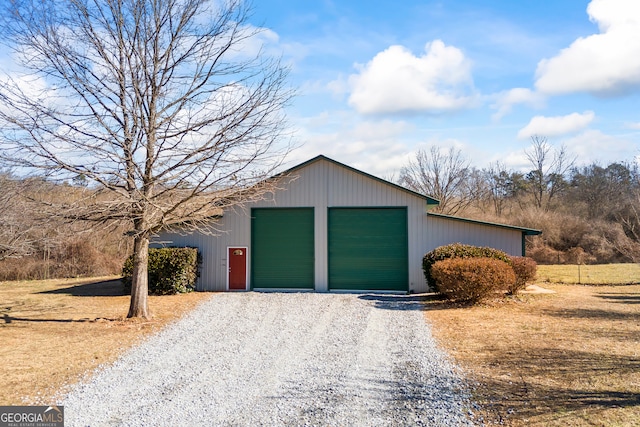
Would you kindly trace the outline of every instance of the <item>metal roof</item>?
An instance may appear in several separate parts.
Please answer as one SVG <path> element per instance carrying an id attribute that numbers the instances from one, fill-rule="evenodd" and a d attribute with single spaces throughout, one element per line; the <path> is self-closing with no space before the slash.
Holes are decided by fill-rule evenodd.
<path id="1" fill-rule="evenodd" d="M 323 160 L 329 162 L 371 179 L 405 192 L 425 200 L 428 209 L 439 205 L 440 201 L 429 196 L 421 194 L 407 188 L 375 176 L 362 171 L 322 155 L 317 156 L 276 175 L 274 177 L 284 176 L 290 174 L 311 164 Z M 520 231 L 525 235 L 538 235 L 543 234 L 541 230 L 505 224 L 484 221 L 452 216 L 444 214 L 428 212 L 428 215 L 452 220 L 476 224 L 503 228 Z"/>
<path id="2" fill-rule="evenodd" d="M 534 229 L 516 226 L 504 224 L 470 219 L 458 217 L 437 213 L 431 213 L 431 212 L 427 215 L 453 220 L 476 224 L 483 225 L 498 227 L 515 230 L 521 231 L 526 235 L 538 235 L 543 234 L 541 230 Z"/>

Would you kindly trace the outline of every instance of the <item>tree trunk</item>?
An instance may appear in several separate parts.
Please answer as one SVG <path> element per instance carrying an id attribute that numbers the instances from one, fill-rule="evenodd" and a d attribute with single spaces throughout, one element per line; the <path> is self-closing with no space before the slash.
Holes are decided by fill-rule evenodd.
<path id="1" fill-rule="evenodd" d="M 136 237 L 134 243 L 134 261 L 131 293 L 130 306 L 127 318 L 150 318 L 148 310 L 148 254 L 149 240 L 148 235 L 144 234 Z"/>

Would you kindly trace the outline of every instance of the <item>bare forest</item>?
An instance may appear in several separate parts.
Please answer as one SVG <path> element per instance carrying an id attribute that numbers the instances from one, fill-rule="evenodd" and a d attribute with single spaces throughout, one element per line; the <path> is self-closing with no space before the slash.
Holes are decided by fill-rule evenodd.
<path id="1" fill-rule="evenodd" d="M 421 151 L 401 170 L 399 183 L 419 192 L 431 195 L 442 202 L 437 209 L 440 213 L 487 221 L 539 229 L 543 231 L 541 236 L 528 237 L 526 253 L 540 264 L 640 262 L 640 172 L 636 163 L 622 159 L 607 165 L 596 164 L 580 165 L 579 159 L 571 158 L 564 147 L 553 147 L 545 137 L 534 137 L 525 153 L 530 167 L 522 171 L 510 169 L 500 162 L 490 164 L 483 168 L 472 167 L 461 151 L 453 149 L 447 151 L 434 147 L 428 151 Z"/>
<path id="2" fill-rule="evenodd" d="M 125 258 L 132 252 L 133 239 L 125 234 L 127 226 L 87 227 L 87 224 L 64 219 L 64 215 L 51 215 L 50 206 L 58 206 L 63 203 L 81 200 L 89 194 L 99 195 L 100 191 L 87 188 L 85 180 L 80 177 L 69 183 L 55 183 L 39 178 L 22 179 L 3 171 L 0 175 L 0 280 L 12 280 L 45 279 L 67 277 L 98 276 L 119 274 Z M 42 204 L 48 202 L 49 206 L 45 208 Z"/>
<path id="3" fill-rule="evenodd" d="M 543 139 L 534 139 L 528 153 L 532 167 L 528 173 L 511 170 L 498 162 L 481 169 L 470 166 L 463 153 L 454 150 L 421 152 L 401 171 L 399 183 L 441 199 L 439 212 L 476 219 L 542 229 L 543 235 L 527 238 L 527 254 L 541 264 L 582 263 L 640 262 L 640 172 L 635 164 L 623 161 L 602 165 L 575 166 L 562 149 L 555 149 Z M 42 179 L 22 179 L 5 171 L 0 176 L 0 280 L 33 279 L 118 274 L 124 260 L 133 250 L 133 239 L 126 234 L 127 226 L 86 229 L 82 223 L 64 221 L 64 215 L 51 216 L 47 209 L 42 208 L 43 199 L 49 201 L 51 206 L 59 206 L 89 197 L 108 198 L 101 189 L 89 187 L 82 175 L 64 183 L 55 183 Z"/>

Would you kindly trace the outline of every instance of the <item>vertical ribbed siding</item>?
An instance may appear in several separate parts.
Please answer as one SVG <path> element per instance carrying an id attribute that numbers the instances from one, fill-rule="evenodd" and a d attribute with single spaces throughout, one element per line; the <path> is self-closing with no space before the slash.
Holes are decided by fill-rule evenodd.
<path id="1" fill-rule="evenodd" d="M 482 224 L 471 223 L 439 217 L 429 216 L 425 221 L 427 229 L 430 235 L 428 246 L 425 248 L 429 251 L 443 245 L 456 242 L 479 246 L 489 246 L 503 251 L 511 255 L 521 255 L 522 251 L 522 232 L 518 230 L 514 230 Z"/>
<path id="2" fill-rule="evenodd" d="M 425 212 L 426 206 L 425 199 L 373 179 L 327 160 L 320 160 L 308 164 L 292 173 L 297 177 L 269 199 L 252 205 L 243 210 L 225 212 L 219 223 L 219 229 L 226 231 L 218 236 L 190 235 L 185 236 L 164 234 L 159 238 L 171 245 L 186 245 L 199 247 L 204 257 L 202 273 L 198 283 L 198 290 L 221 291 L 226 290 L 226 247 L 231 246 L 248 247 L 248 265 L 252 262 L 250 207 L 314 207 L 314 214 L 315 290 L 322 291 L 328 290 L 328 254 L 327 237 L 328 209 L 332 207 L 407 207 L 409 290 L 424 293 L 427 289 L 422 270 L 421 261 L 424 254 L 440 245 L 459 241 L 464 243 L 495 247 L 514 255 L 521 254 L 521 232 L 484 225 L 466 223 L 442 218 L 428 217 Z"/>
<path id="3" fill-rule="evenodd" d="M 279 191 L 271 198 L 251 205 L 251 207 L 293 207 L 308 206 L 314 208 L 315 290 L 320 291 L 328 291 L 328 253 L 327 236 L 328 208 L 340 206 L 362 207 L 379 206 L 393 206 L 406 207 L 407 211 L 409 278 L 409 289 L 418 292 L 427 291 L 421 268 L 421 258 L 424 253 L 425 239 L 420 231 L 423 225 L 422 220 L 425 215 L 425 200 L 419 197 L 376 181 L 327 161 L 317 161 L 294 173 L 297 178 L 290 182 L 286 190 Z M 230 246 L 239 246 L 248 247 L 248 265 L 252 266 L 250 207 L 244 210 L 225 212 L 224 216 L 219 222 L 219 229 L 226 231 L 217 236 L 164 234 L 159 238 L 171 245 L 189 245 L 199 247 L 204 256 L 202 272 L 198 282 L 198 289 L 208 291 L 222 291 L 226 289 L 227 271 L 226 248 Z M 251 283 L 251 270 L 247 274 Z"/>

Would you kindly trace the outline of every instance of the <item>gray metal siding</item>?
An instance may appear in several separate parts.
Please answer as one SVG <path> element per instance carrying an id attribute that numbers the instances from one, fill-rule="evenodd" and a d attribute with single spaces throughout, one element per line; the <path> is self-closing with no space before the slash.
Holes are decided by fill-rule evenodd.
<path id="1" fill-rule="evenodd" d="M 487 246 L 501 250 L 511 255 L 522 255 L 522 232 L 518 230 L 514 230 L 492 226 L 490 225 L 469 223 L 445 218 L 428 216 L 426 222 L 426 227 L 429 237 L 429 241 L 426 247 L 427 252 L 437 247 L 451 243 L 461 243 L 479 246 Z"/>
<path id="2" fill-rule="evenodd" d="M 489 226 L 472 224 L 441 218 L 429 217 L 426 213 L 426 200 L 420 197 L 325 160 L 318 160 L 294 172 L 296 179 L 289 183 L 287 189 L 278 191 L 270 199 L 255 203 L 243 210 L 226 212 L 218 224 L 218 229 L 227 231 L 217 236 L 164 234 L 154 241 L 163 241 L 166 245 L 197 246 L 203 255 L 202 273 L 198 283 L 198 290 L 213 291 L 226 291 L 227 273 L 227 246 L 248 246 L 248 265 L 251 265 L 250 207 L 314 207 L 315 291 L 328 291 L 328 275 L 327 216 L 329 207 L 398 206 L 407 208 L 409 275 L 408 289 L 415 292 L 426 292 L 427 288 L 421 266 L 421 261 L 424 254 L 438 246 L 456 242 L 495 247 L 515 255 L 521 254 L 521 232 Z"/>
<path id="3" fill-rule="evenodd" d="M 408 215 L 409 241 L 409 288 L 418 292 L 426 291 L 426 285 L 421 268 L 422 250 L 425 240 L 419 236 L 425 216 L 426 201 L 421 198 L 326 161 L 317 161 L 296 172 L 297 178 L 289 186 L 289 190 L 277 192 L 272 200 L 259 202 L 255 205 L 260 207 L 275 206 L 282 207 L 311 206 L 315 207 L 315 250 L 316 258 L 315 265 L 316 291 L 328 291 L 328 250 L 327 241 L 328 231 L 327 224 L 328 207 L 347 207 L 396 206 L 407 207 Z"/>

